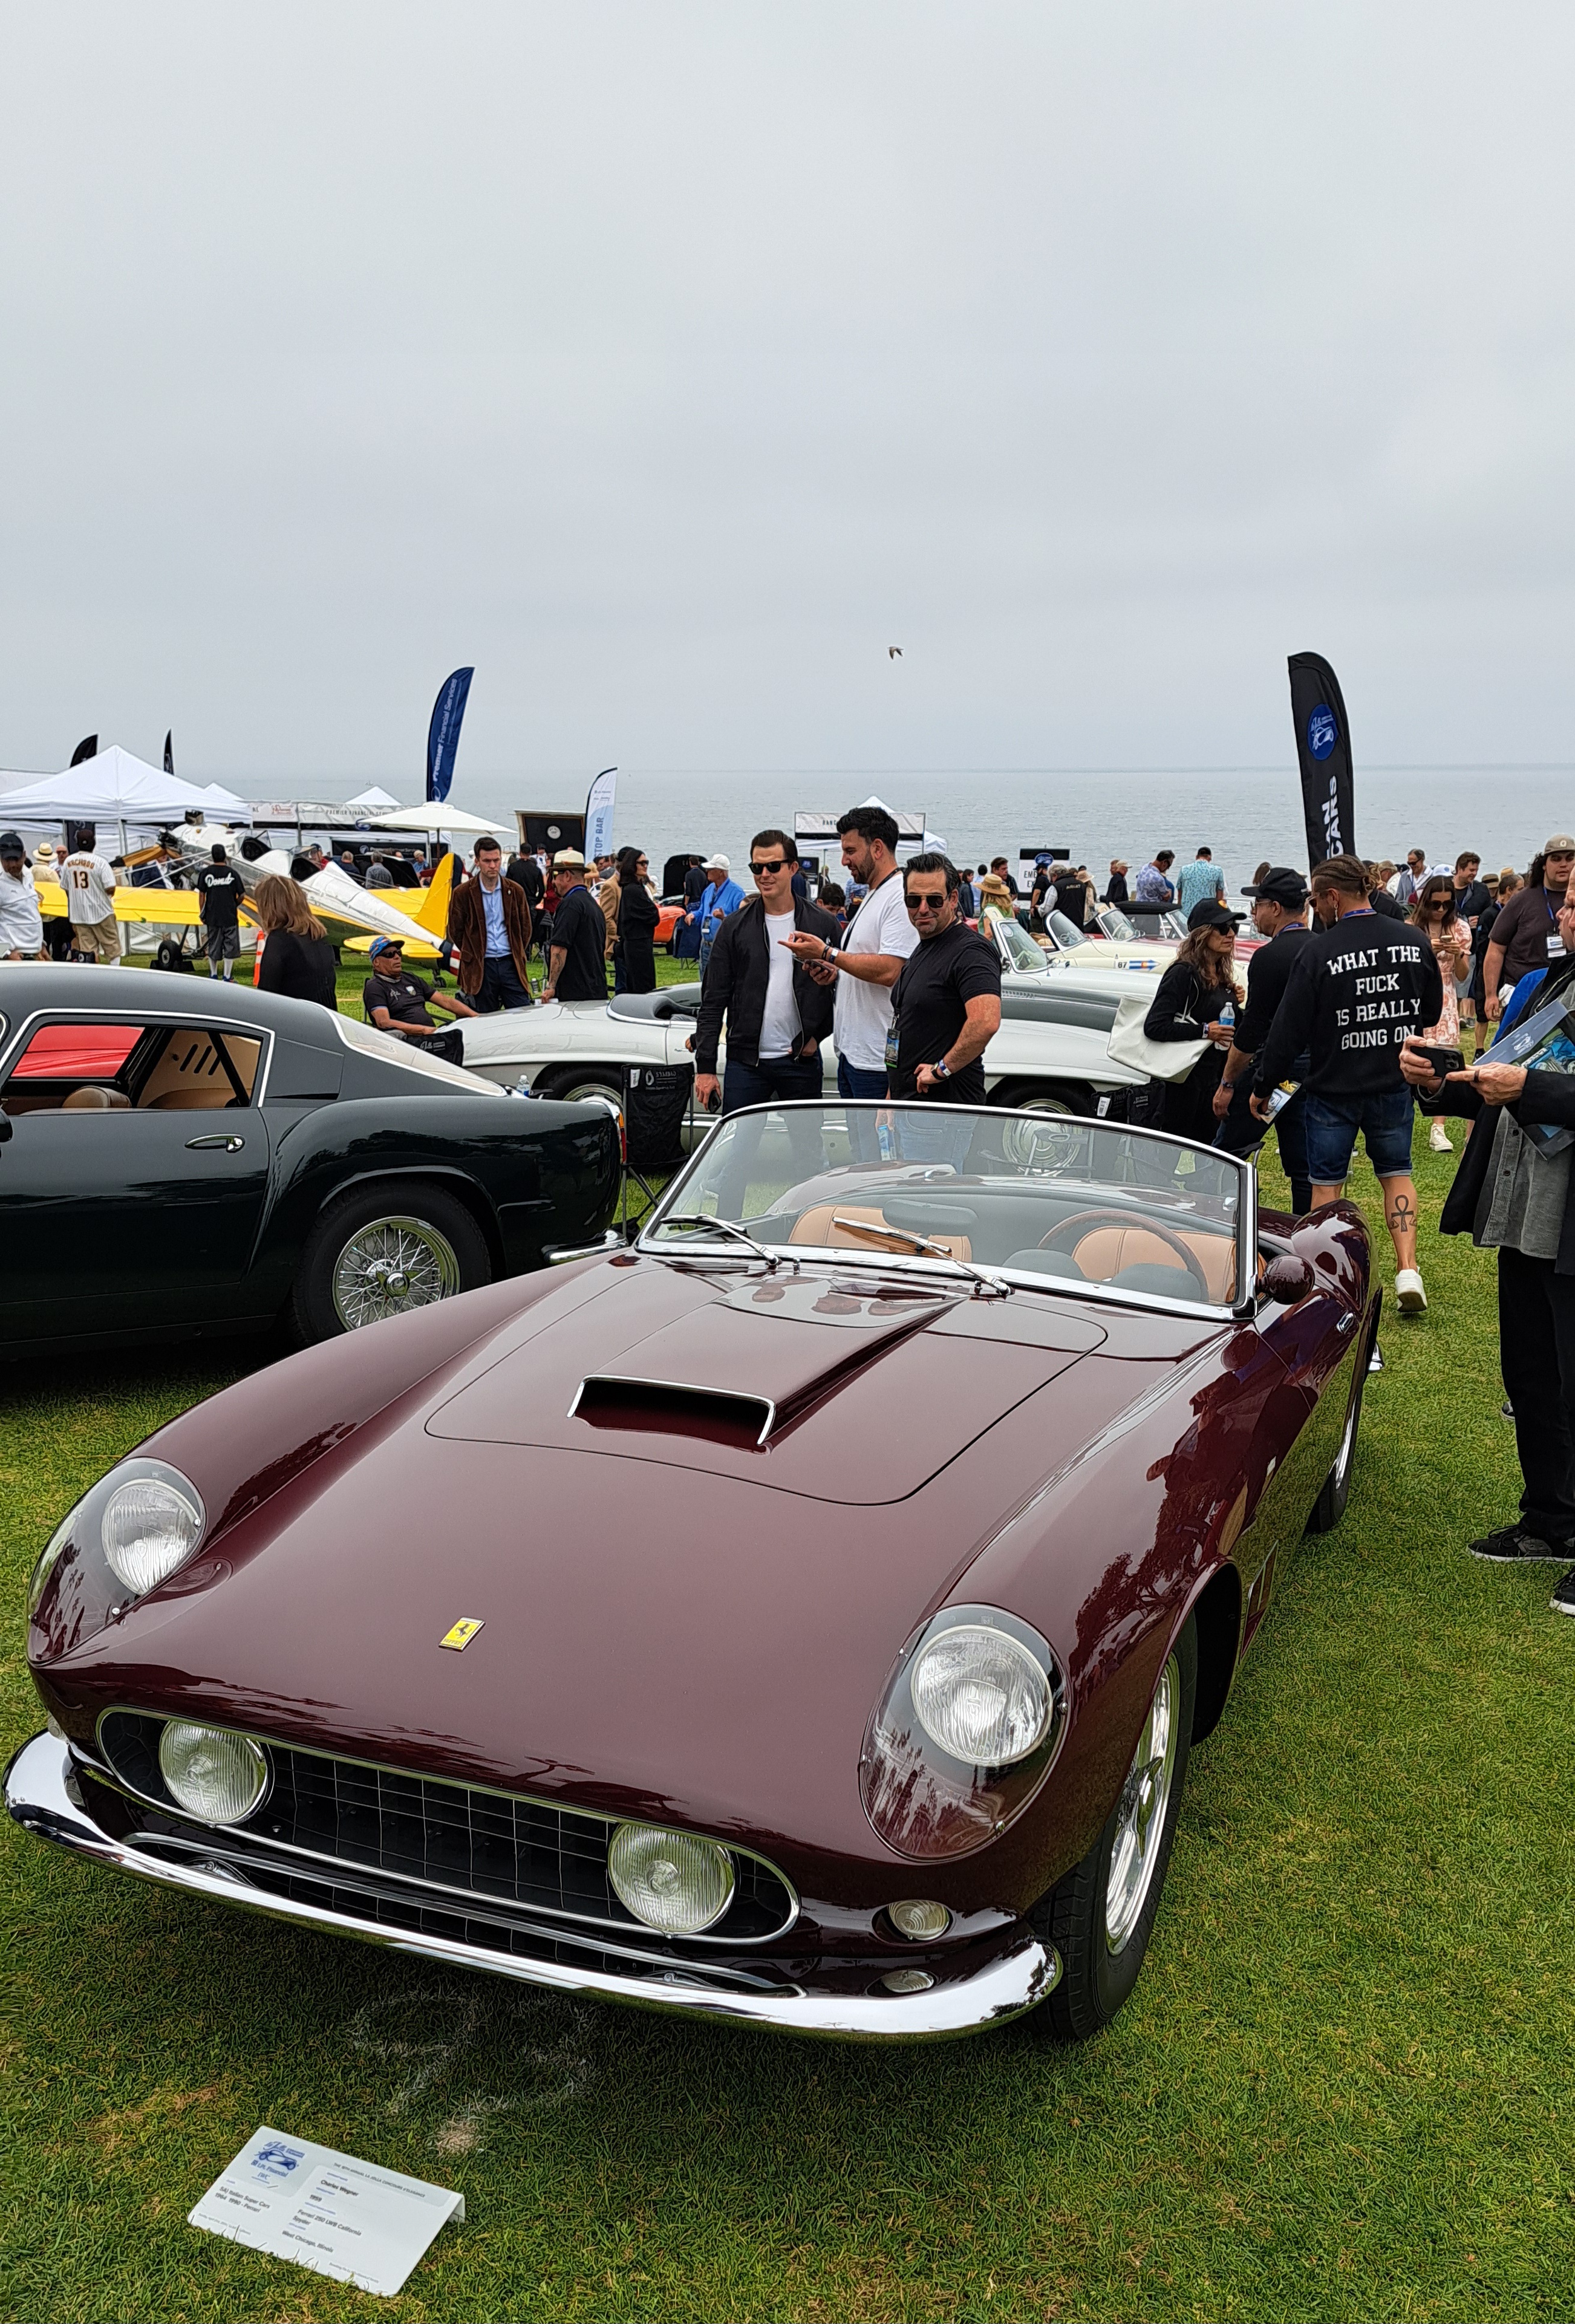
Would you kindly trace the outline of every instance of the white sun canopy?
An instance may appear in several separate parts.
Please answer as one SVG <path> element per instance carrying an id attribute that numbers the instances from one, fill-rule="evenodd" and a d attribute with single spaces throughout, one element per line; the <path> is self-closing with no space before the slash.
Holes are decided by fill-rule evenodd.
<path id="1" fill-rule="evenodd" d="M 149 829 L 180 821 L 190 810 L 201 813 L 205 818 L 249 823 L 251 812 L 243 799 L 216 785 L 199 788 L 151 765 L 113 744 L 93 757 L 60 773 L 0 793 L 0 816 L 7 823 L 50 825 L 69 821 L 134 825 Z"/>
<path id="2" fill-rule="evenodd" d="M 483 820 L 445 801 L 424 801 L 408 807 L 396 807 L 366 817 L 367 829 L 432 834 L 455 833 L 496 835 L 500 828 L 499 819 Z"/>

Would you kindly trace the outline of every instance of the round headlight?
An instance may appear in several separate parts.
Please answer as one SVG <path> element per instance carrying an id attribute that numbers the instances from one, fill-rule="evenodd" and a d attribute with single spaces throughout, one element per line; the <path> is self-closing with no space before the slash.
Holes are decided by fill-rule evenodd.
<path id="1" fill-rule="evenodd" d="M 202 1535 L 205 1516 L 196 1489 L 172 1472 L 135 1478 L 113 1489 L 105 1504 L 99 1526 L 105 1557 L 116 1577 L 134 1595 L 142 1596 L 169 1576 L 191 1554 Z"/>
<path id="2" fill-rule="evenodd" d="M 952 1915 L 949 1908 L 936 1901 L 910 1899 L 894 1903 L 886 1907 L 887 1917 L 896 1932 L 908 1939 L 917 1941 L 942 1937 L 951 1926 Z"/>
<path id="3" fill-rule="evenodd" d="M 1012 1765 L 1029 1755 L 1043 1738 L 1054 1710 L 1051 1683 L 1032 1650 L 1008 1633 L 981 1625 L 965 1625 L 942 1631 L 921 1650 L 911 1673 L 910 1688 L 914 1711 L 931 1739 L 956 1759 L 975 1766 L 996 1767 Z"/>
<path id="4" fill-rule="evenodd" d="M 725 1913 L 733 1895 L 735 1876 L 731 1852 L 718 1843 L 689 1833 L 625 1822 L 616 1831 L 609 1849 L 609 1875 L 614 1890 L 629 1911 L 644 1924 L 664 1933 L 697 1934 L 714 1924 Z"/>
<path id="5" fill-rule="evenodd" d="M 165 1726 L 159 1745 L 159 1764 L 170 1794 L 179 1805 L 208 1823 L 229 1824 L 240 1821 L 259 1804 L 268 1785 L 268 1766 L 262 1748 L 249 1738 L 185 1720 L 171 1720 Z"/>

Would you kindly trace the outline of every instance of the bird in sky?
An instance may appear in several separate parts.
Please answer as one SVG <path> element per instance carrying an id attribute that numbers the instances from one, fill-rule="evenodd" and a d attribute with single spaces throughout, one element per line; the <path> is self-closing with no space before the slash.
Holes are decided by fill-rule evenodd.
<path id="1" fill-rule="evenodd" d="M 888 658 L 902 658 L 903 650 L 899 647 L 894 645 L 888 647 Z"/>

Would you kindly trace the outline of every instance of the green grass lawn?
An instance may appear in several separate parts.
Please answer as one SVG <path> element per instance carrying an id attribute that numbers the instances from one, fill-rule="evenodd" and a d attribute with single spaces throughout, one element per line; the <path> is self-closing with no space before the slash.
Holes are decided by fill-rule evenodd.
<path id="1" fill-rule="evenodd" d="M 1575 1628 L 1545 1609 L 1552 1570 L 1480 1567 L 1463 1553 L 1470 1535 L 1513 1514 L 1518 1478 L 1499 1398 L 1490 1261 L 1432 1232 L 1451 1165 L 1418 1142 L 1429 1316 L 1384 1327 L 1385 1373 L 1370 1381 L 1356 1485 L 1341 1527 L 1302 1546 L 1216 1736 L 1194 1757 L 1168 1888 L 1145 1973 L 1124 2017 L 1088 2048 L 1057 2052 L 1019 2028 L 970 2043 L 887 2052 L 792 2043 L 569 2003 L 190 1903 L 69 1860 L 5 1828 L 11 2025 L 5 2046 L 4 2310 L 26 2319 L 324 2319 L 375 2313 L 371 2298 L 194 2232 L 183 2221 L 198 2194 L 261 2121 L 464 2190 L 468 2220 L 444 2230 L 393 2312 L 415 2319 L 1554 2318 L 1575 2304 L 1575 2008 L 1565 1954 L 1575 1840 L 1565 1799 Z M 236 1376 L 236 1364 L 158 1353 L 15 1370 L 0 1408 L 1 1545 L 10 1618 L 3 1704 L 13 1744 L 40 1723 L 21 1655 L 27 1570 L 56 1519 L 85 1486 L 156 1424 Z M 1376 1222 L 1374 1181 L 1363 1167 L 1354 1185 Z"/>

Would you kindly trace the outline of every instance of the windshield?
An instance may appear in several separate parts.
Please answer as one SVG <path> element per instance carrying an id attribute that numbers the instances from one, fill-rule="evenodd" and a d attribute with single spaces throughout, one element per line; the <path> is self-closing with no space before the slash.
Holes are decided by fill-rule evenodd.
<path id="1" fill-rule="evenodd" d="M 1048 973 L 1048 958 L 1044 949 L 1014 919 L 997 918 L 988 924 L 995 935 L 997 946 L 1007 966 L 1014 972 L 1039 974 Z"/>
<path id="2" fill-rule="evenodd" d="M 1046 925 L 1062 945 L 1070 948 L 1082 945 L 1090 941 L 1082 931 L 1064 914 L 1056 909 L 1048 916 Z"/>
<path id="3" fill-rule="evenodd" d="M 1121 942 L 1131 941 L 1136 938 L 1137 932 L 1133 924 L 1120 909 L 1114 906 L 1105 906 L 1096 915 L 1098 924 L 1110 940 Z"/>
<path id="4" fill-rule="evenodd" d="M 779 1265 L 811 1258 L 977 1279 L 980 1269 L 1037 1289 L 1194 1307 L 1228 1308 L 1249 1288 L 1250 1172 L 1231 1156 L 1171 1138 L 1092 1121 L 936 1103 L 874 1103 L 764 1106 L 724 1119 L 667 1191 L 640 1240 L 643 1250 L 736 1265 L 755 1265 L 768 1251 Z M 743 1228 L 758 1251 L 746 1249 L 736 1230 Z"/>

